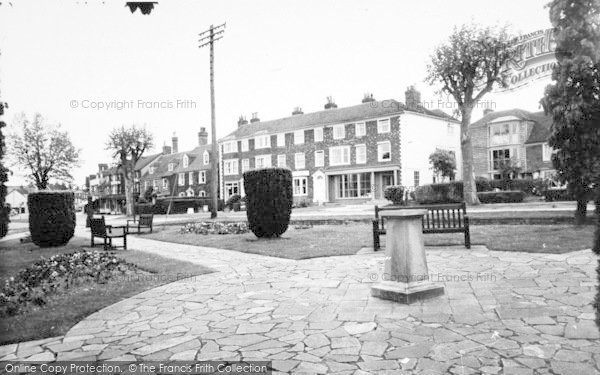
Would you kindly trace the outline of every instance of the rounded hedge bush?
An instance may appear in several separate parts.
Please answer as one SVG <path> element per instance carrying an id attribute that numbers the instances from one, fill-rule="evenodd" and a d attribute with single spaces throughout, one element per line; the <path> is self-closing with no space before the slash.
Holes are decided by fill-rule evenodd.
<path id="1" fill-rule="evenodd" d="M 403 186 L 397 185 L 393 185 L 395 186 L 389 186 L 385 188 L 384 193 L 384 198 L 390 201 L 395 205 L 400 205 L 404 204 L 405 189 Z"/>
<path id="2" fill-rule="evenodd" d="M 289 224 L 293 201 L 292 178 L 292 174 L 291 170 L 282 168 L 268 168 L 255 170 L 244 172 L 244 187 L 246 195 L 246 204 L 247 216 L 250 230 L 258 237 L 278 237 L 286 231 Z"/>
<path id="3" fill-rule="evenodd" d="M 32 242 L 41 247 L 51 247 L 65 245 L 73 237 L 76 223 L 74 204 L 74 193 L 62 191 L 42 191 L 28 194 L 29 226 Z"/>

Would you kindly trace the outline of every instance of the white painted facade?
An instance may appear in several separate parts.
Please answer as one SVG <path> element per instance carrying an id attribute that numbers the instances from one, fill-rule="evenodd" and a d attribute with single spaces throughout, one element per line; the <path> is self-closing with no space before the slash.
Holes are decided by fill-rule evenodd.
<path id="1" fill-rule="evenodd" d="M 455 179 L 462 180 L 462 173 L 461 169 L 462 161 L 460 142 L 460 124 L 435 117 L 406 112 L 401 115 L 400 121 L 401 155 L 401 186 L 414 187 L 416 183 L 415 178 L 415 172 L 418 172 L 418 185 L 433 183 L 434 174 L 429 161 L 429 156 L 438 149 L 442 149 L 455 152 L 457 167 Z"/>

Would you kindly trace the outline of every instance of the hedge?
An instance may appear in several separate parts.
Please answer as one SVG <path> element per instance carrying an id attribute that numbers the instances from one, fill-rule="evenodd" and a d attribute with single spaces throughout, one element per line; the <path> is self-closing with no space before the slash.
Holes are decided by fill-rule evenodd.
<path id="1" fill-rule="evenodd" d="M 402 205 L 405 201 L 404 197 L 405 191 L 404 187 L 399 185 L 395 185 L 397 186 L 389 186 L 385 189 L 384 194 L 384 198 L 390 201 L 395 205 Z"/>
<path id="2" fill-rule="evenodd" d="M 258 237 L 278 237 L 286 231 L 289 224 L 293 201 L 292 178 L 292 174 L 291 170 L 283 168 L 268 168 L 248 171 L 244 173 L 244 187 L 246 195 L 246 204 L 247 214 L 250 230 Z"/>
<path id="3" fill-rule="evenodd" d="M 212 206 L 212 200 L 208 197 L 176 197 L 170 198 L 157 199 L 155 204 L 149 203 L 139 203 L 135 205 L 135 214 L 166 214 L 168 210 L 170 202 L 174 202 L 171 206 L 170 214 L 180 214 L 187 213 L 188 208 L 192 208 L 196 211 L 200 211 L 205 205 L 209 207 L 209 211 Z M 224 205 L 224 200 L 218 200 L 218 210 L 222 212 Z"/>
<path id="4" fill-rule="evenodd" d="M 3 128 L 7 125 L 5 122 L 0 120 L 0 238 L 4 237 L 7 233 L 8 229 L 10 206 L 5 203 L 7 192 L 7 188 L 5 184 L 8 180 L 8 169 L 4 165 L 3 159 L 6 149 L 4 132 Z M 4 114 L 4 103 L 0 102 L 0 119 Z"/>
<path id="5" fill-rule="evenodd" d="M 525 196 L 525 192 L 518 190 L 511 191 L 502 191 L 482 192 L 476 193 L 481 203 L 517 203 L 522 202 Z"/>
<path id="6" fill-rule="evenodd" d="M 463 201 L 463 185 L 462 181 L 454 181 L 454 182 L 423 185 L 416 188 L 414 192 L 415 200 L 420 204 L 432 204 L 455 203 L 459 203 Z"/>
<path id="7" fill-rule="evenodd" d="M 41 191 L 28 194 L 29 226 L 32 242 L 41 247 L 48 247 L 61 246 L 67 244 L 74 234 L 76 222 L 74 203 L 74 193 L 66 191 Z"/>

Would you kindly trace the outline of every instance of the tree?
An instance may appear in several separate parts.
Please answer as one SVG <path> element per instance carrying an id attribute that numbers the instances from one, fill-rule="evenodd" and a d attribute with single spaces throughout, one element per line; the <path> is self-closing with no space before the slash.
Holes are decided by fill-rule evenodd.
<path id="1" fill-rule="evenodd" d="M 455 28 L 447 43 L 439 46 L 435 50 L 427 67 L 428 73 L 426 81 L 431 84 L 441 84 L 441 91 L 451 95 L 456 102 L 461 120 L 461 136 L 462 172 L 464 183 L 464 193 L 465 201 L 469 204 L 478 204 L 473 166 L 473 159 L 472 146 L 469 128 L 473 109 L 482 98 L 493 89 L 494 85 L 506 86 L 507 71 L 506 64 L 514 55 L 514 50 L 509 43 L 510 39 L 506 28 L 482 27 L 472 24 Z"/>
<path id="2" fill-rule="evenodd" d="M 71 142 L 68 132 L 61 130 L 60 126 L 47 125 L 43 116 L 38 113 L 34 116 L 33 122 L 29 121 L 23 112 L 13 122 L 18 131 L 10 135 L 10 144 L 13 164 L 28 171 L 28 179 L 32 181 L 39 190 L 46 190 L 51 179 L 67 182 L 73 181 L 71 170 L 79 164 L 79 151 Z"/>
<path id="3" fill-rule="evenodd" d="M 559 180 L 568 184 L 568 188 L 577 200 L 577 207 L 575 215 L 575 224 L 582 224 L 586 216 L 587 201 L 591 198 L 592 188 L 600 189 L 600 59 L 600 0 L 554 0 L 549 5 L 551 22 L 553 26 L 556 45 L 555 54 L 557 61 L 552 73 L 553 84 L 547 86 L 541 102 L 546 113 L 553 117 L 552 132 L 549 143 L 557 152 L 553 154 L 552 160 Z"/>
<path id="4" fill-rule="evenodd" d="M 443 179 L 447 177 L 451 180 L 453 180 L 455 176 L 456 166 L 456 159 L 454 153 L 450 151 L 438 149 L 429 156 L 429 161 L 432 166 L 433 171 L 438 175 L 441 175 Z"/>
<path id="5" fill-rule="evenodd" d="M 128 216 L 133 216 L 135 201 L 133 192 L 134 186 L 135 170 L 135 166 L 144 153 L 153 147 L 153 135 L 144 128 L 139 128 L 134 125 L 129 127 L 122 126 L 111 131 L 106 147 L 109 150 L 113 151 L 113 158 L 115 158 L 122 173 L 125 186 L 126 210 Z"/>

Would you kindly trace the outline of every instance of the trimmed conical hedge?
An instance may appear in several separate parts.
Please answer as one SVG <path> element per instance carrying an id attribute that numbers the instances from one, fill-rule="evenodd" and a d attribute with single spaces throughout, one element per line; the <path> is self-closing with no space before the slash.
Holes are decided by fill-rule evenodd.
<path id="1" fill-rule="evenodd" d="M 244 173 L 244 187 L 246 195 L 246 204 L 247 216 L 250 230 L 258 237 L 278 237 L 286 231 L 289 224 L 293 200 L 292 179 L 292 174 L 289 169 L 279 168 L 268 168 L 249 171 Z"/>
<path id="2" fill-rule="evenodd" d="M 29 227 L 33 243 L 40 247 L 51 247 L 65 245 L 73 237 L 76 223 L 74 204 L 74 193 L 62 191 L 42 191 L 28 194 Z"/>

